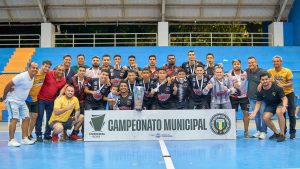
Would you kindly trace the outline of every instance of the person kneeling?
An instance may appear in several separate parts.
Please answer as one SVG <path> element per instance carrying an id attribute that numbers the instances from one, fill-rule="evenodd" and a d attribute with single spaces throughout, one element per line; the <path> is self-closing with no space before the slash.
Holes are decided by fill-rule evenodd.
<path id="1" fill-rule="evenodd" d="M 52 142 L 58 142 L 58 134 L 62 132 L 67 129 L 71 129 L 74 124 L 74 129 L 70 137 L 73 140 L 81 140 L 83 139 L 78 136 L 77 137 L 78 131 L 83 122 L 84 118 L 82 114 L 80 116 L 80 108 L 78 99 L 74 96 L 74 87 L 72 86 L 67 86 L 65 91 L 65 95 L 59 97 L 55 100 L 54 105 L 54 109 L 50 119 L 49 122 L 48 122 L 53 131 L 52 136 Z M 75 111 L 75 118 L 70 117 L 74 109 Z"/>
<path id="2" fill-rule="evenodd" d="M 277 139 L 277 142 L 281 142 L 285 140 L 285 131 L 284 133 L 285 125 L 285 119 L 283 115 L 286 112 L 288 103 L 287 97 L 285 95 L 282 88 L 281 88 L 274 83 L 270 82 L 270 76 L 267 72 L 260 74 L 260 82 L 262 86 L 261 90 L 258 92 L 257 97 L 257 101 L 255 105 L 254 111 L 250 114 L 250 119 L 253 119 L 256 115 L 260 108 L 262 100 L 266 102 L 266 107 L 263 114 L 263 120 L 266 122 L 267 126 L 275 133 L 270 137 L 269 138 L 270 140 L 275 139 Z M 271 119 L 274 116 L 275 112 L 278 117 L 278 121 L 280 129 L 280 134 Z"/>

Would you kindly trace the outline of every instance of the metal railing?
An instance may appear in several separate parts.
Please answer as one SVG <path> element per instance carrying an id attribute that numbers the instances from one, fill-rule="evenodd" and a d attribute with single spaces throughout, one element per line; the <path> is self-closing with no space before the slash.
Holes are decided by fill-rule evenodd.
<path id="1" fill-rule="evenodd" d="M 16 47 L 20 48 L 25 47 L 40 47 L 40 35 L 38 34 L 10 34 L 12 35 L 6 34 L 8 35 L 0 35 L 0 48 L 10 47 Z"/>
<path id="2" fill-rule="evenodd" d="M 169 46 L 273 46 L 273 34 L 269 33 L 215 33 L 193 32 L 177 32 L 175 33 L 170 33 L 169 36 Z"/>
<path id="3" fill-rule="evenodd" d="M 156 46 L 157 44 L 157 33 L 100 33 L 92 34 L 88 33 L 90 34 L 56 34 L 55 37 L 55 47 L 84 47 L 91 46 L 89 47 L 104 46 Z"/>

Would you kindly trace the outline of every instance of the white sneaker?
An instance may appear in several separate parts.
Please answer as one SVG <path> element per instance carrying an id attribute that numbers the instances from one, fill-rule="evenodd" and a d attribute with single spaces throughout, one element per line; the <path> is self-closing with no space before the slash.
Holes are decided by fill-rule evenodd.
<path id="1" fill-rule="evenodd" d="M 258 131 L 251 137 L 258 138 L 259 138 L 261 133 L 262 132 Z"/>
<path id="2" fill-rule="evenodd" d="M 261 132 L 259 136 L 259 139 L 264 140 L 266 137 L 266 133 L 265 132 Z"/>
<path id="3" fill-rule="evenodd" d="M 35 143 L 35 142 L 28 139 L 28 137 L 25 137 L 25 138 L 21 140 L 21 144 L 27 145 L 31 145 Z"/>
<path id="4" fill-rule="evenodd" d="M 11 147 L 19 147 L 21 144 L 14 139 L 12 139 L 8 142 L 8 146 Z"/>

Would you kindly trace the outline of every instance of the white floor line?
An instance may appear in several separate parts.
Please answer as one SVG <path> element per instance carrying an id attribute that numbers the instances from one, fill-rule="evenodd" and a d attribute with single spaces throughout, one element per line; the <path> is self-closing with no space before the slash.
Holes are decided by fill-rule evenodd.
<path id="1" fill-rule="evenodd" d="M 172 161 L 171 157 L 165 144 L 164 140 L 160 139 L 159 142 L 161 148 L 162 154 L 163 157 L 165 162 L 166 166 L 167 169 L 175 169 L 175 168 Z"/>

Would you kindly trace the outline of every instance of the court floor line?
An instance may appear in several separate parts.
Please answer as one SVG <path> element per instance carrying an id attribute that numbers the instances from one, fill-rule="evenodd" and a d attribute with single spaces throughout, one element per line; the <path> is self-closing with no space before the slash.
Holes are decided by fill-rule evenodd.
<path id="1" fill-rule="evenodd" d="M 173 166 L 173 162 L 171 158 L 171 155 L 170 155 L 168 150 L 165 144 L 164 140 L 160 139 L 159 142 L 162 153 L 162 155 L 164 159 L 166 166 L 167 169 L 175 169 L 174 164 Z"/>

